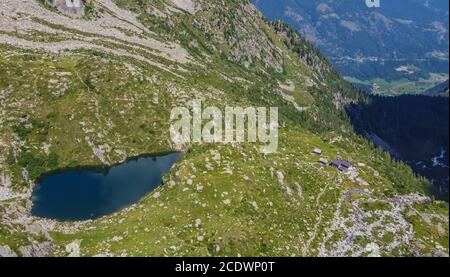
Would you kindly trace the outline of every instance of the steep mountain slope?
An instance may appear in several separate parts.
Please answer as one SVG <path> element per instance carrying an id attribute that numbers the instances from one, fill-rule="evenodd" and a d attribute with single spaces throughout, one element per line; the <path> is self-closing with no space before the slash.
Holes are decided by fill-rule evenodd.
<path id="1" fill-rule="evenodd" d="M 448 176 L 449 127 L 449 104 L 448 97 L 414 96 L 407 95 L 395 97 L 387 97 L 373 96 L 368 102 L 358 105 L 352 105 L 348 109 L 356 130 L 379 146 L 390 152 L 397 158 L 402 160 L 410 165 L 416 173 L 426 177 L 432 181 L 434 194 L 439 198 L 448 200 Z"/>
<path id="2" fill-rule="evenodd" d="M 446 81 L 424 92 L 423 95 L 432 96 L 444 96 L 448 97 L 449 95 L 449 80 Z"/>
<path id="3" fill-rule="evenodd" d="M 424 86 L 428 88 L 439 81 L 440 77 L 435 73 L 442 73 L 448 76 L 448 50 L 449 46 L 448 19 L 448 1 L 442 0 L 433 1 L 423 0 L 397 0 L 381 1 L 380 8 L 368 8 L 363 0 L 316 0 L 312 1 L 292 0 L 273 1 L 269 0 L 254 0 L 255 5 L 271 20 L 280 19 L 287 22 L 317 46 L 332 62 L 343 75 L 351 77 L 352 82 L 362 83 L 371 86 L 376 82 L 382 92 L 397 93 L 422 91 Z M 409 81 L 421 81 L 421 85 Z"/>
<path id="4" fill-rule="evenodd" d="M 200 256 L 261 255 L 292 256 L 448 255 L 448 206 L 423 195 L 425 180 L 416 177 L 407 166 L 392 160 L 389 156 L 354 134 L 344 108 L 362 97 L 340 78 L 329 64 L 311 45 L 282 23 L 270 25 L 248 1 L 173 0 L 169 1 L 107 0 L 83 1 L 84 12 L 80 15 L 50 6 L 43 1 L 25 0 L 2 0 L 0 4 L 0 169 L 0 254 L 30 256 L 113 256 Z M 31 191 L 40 175 L 52 170 L 68 167 L 113 164 L 141 154 L 163 152 L 176 149 L 169 137 L 170 111 L 173 107 L 190 106 L 193 99 L 202 99 L 205 105 L 224 106 L 277 106 L 280 113 L 279 149 L 276 154 L 260 154 L 257 143 L 185 145 L 189 150 L 164 179 L 164 185 L 134 205 L 120 212 L 94 221 L 78 222 L 58 222 L 31 216 Z M 357 166 L 346 175 L 318 162 L 318 157 L 310 152 L 319 147 L 328 160 L 338 156 L 348 159 Z"/>

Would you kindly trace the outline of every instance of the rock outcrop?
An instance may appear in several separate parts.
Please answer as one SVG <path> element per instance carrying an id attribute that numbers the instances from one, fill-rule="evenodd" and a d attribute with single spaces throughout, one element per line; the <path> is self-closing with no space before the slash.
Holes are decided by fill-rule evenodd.
<path id="1" fill-rule="evenodd" d="M 69 16 L 76 17 L 80 17 L 84 16 L 85 12 L 85 6 L 83 1 L 79 0 L 46 0 L 45 2 L 49 5 L 57 9 L 61 12 Z"/>
<path id="2" fill-rule="evenodd" d="M 17 254 L 13 252 L 9 246 L 0 246 L 0 257 L 17 257 Z"/>
<path id="3" fill-rule="evenodd" d="M 27 246 L 23 246 L 19 248 L 19 250 L 23 257 L 43 257 L 49 255 L 49 254 L 52 250 L 52 244 L 49 242 L 45 242 L 37 244 L 32 244 Z"/>

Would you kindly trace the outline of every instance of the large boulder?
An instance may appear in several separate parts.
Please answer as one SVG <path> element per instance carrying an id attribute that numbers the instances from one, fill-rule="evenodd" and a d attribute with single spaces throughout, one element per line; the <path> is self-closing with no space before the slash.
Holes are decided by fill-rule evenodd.
<path id="1" fill-rule="evenodd" d="M 80 17 L 84 16 L 85 10 L 85 6 L 82 0 L 45 0 L 47 4 L 57 9 L 61 12 L 69 16 L 74 17 Z"/>
<path id="2" fill-rule="evenodd" d="M 20 246 L 19 250 L 23 257 L 44 257 L 50 254 L 53 248 L 52 244 L 49 242 L 45 242 L 37 244 L 33 244 L 26 246 Z"/>
<path id="3" fill-rule="evenodd" d="M 9 246 L 0 246 L 0 257 L 17 257 L 17 254 L 13 252 Z"/>
<path id="4" fill-rule="evenodd" d="M 68 254 L 69 257 L 80 257 L 80 246 L 81 240 L 76 240 L 71 243 L 67 245 L 65 249 Z"/>
<path id="5" fill-rule="evenodd" d="M 178 8 L 187 12 L 192 13 L 190 14 L 195 14 L 197 10 L 196 3 L 192 0 L 171 0 L 172 3 Z"/>

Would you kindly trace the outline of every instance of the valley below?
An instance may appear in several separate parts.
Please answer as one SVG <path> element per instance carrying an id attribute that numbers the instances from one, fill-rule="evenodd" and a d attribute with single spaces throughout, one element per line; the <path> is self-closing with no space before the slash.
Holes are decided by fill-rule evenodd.
<path id="1" fill-rule="evenodd" d="M 449 147 L 448 143 L 449 139 L 448 135 L 449 103 L 448 97 L 437 97 L 405 95 L 394 97 L 372 96 L 369 102 L 360 106 L 353 106 L 348 108 L 349 113 L 356 131 L 370 140 L 377 146 L 390 153 L 393 157 L 406 163 L 419 175 L 426 177 L 431 181 L 429 190 L 435 197 L 448 201 L 449 176 L 448 171 L 449 166 L 448 153 Z"/>
<path id="2" fill-rule="evenodd" d="M 386 95 L 419 94 L 448 79 L 449 44 L 448 17 L 448 1 L 440 0 L 430 2 L 426 0 L 390 0 L 376 8 L 369 8 L 363 1 L 353 0 L 349 1 L 343 0 L 332 1 L 324 0 L 305 1 L 297 0 L 282 0 L 278 1 L 264 0 L 253 0 L 256 6 L 271 20 L 284 20 L 321 50 L 334 66 L 346 79 L 365 91 L 380 95 Z"/>

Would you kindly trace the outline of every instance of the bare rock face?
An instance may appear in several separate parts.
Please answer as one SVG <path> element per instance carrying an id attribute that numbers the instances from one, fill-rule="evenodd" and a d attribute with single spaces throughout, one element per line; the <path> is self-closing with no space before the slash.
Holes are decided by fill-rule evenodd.
<path id="1" fill-rule="evenodd" d="M 20 246 L 19 250 L 23 257 L 44 257 L 48 255 L 52 250 L 52 244 L 49 242 L 42 242 L 44 243 L 37 244 L 33 244 L 26 246 Z"/>
<path id="2" fill-rule="evenodd" d="M 71 243 L 67 245 L 66 244 L 66 249 L 65 249 L 68 254 L 69 257 L 80 257 L 80 246 L 81 240 L 76 240 Z"/>
<path id="3" fill-rule="evenodd" d="M 85 11 L 85 7 L 84 3 L 80 0 L 46 0 L 46 3 L 51 6 L 57 9 L 63 13 L 69 16 L 74 17 L 81 17 L 83 16 Z"/>
<path id="4" fill-rule="evenodd" d="M 9 246 L 0 246 L 0 257 L 17 257 L 16 253 L 15 253 L 11 250 Z"/>
<path id="5" fill-rule="evenodd" d="M 172 0 L 171 2 L 178 8 L 188 12 L 192 14 L 195 14 L 197 10 L 195 1 L 191 0 Z"/>

